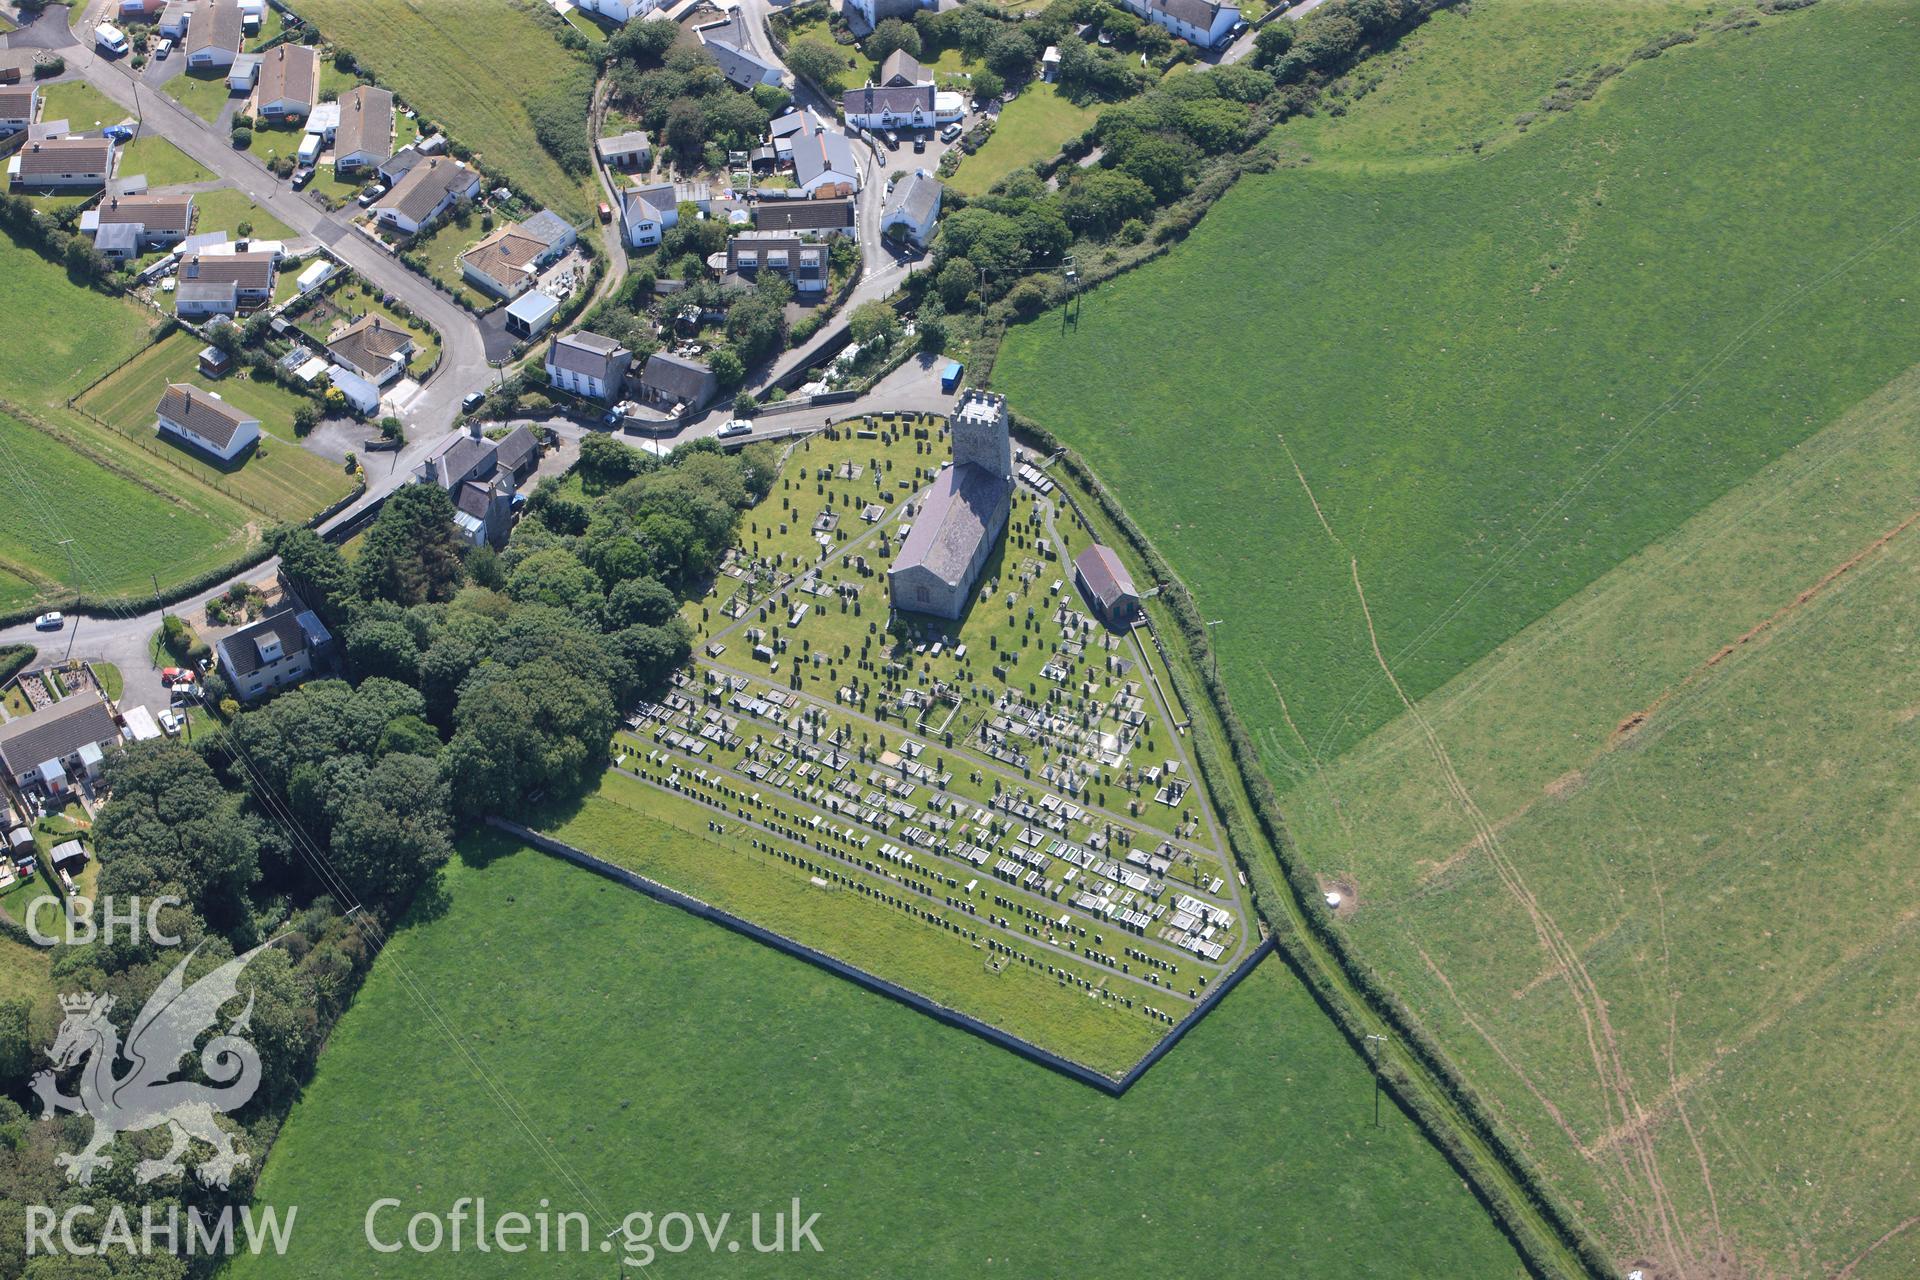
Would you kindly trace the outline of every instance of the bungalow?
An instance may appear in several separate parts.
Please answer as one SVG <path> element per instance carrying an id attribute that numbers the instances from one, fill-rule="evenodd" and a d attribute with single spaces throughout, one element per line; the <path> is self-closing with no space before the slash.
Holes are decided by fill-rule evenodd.
<path id="1" fill-rule="evenodd" d="M 657 184 L 629 189 L 622 194 L 620 213 L 624 237 L 629 245 L 636 248 L 660 244 L 664 231 L 678 223 L 678 203 L 676 189 L 670 184 Z"/>
<path id="2" fill-rule="evenodd" d="M 316 105 L 319 73 L 317 52 L 309 46 L 282 44 L 263 54 L 256 93 L 257 114 L 269 120 L 283 120 L 307 117 Z"/>
<path id="3" fill-rule="evenodd" d="M 756 277 L 763 271 L 775 272 L 787 278 L 799 294 L 819 293 L 826 289 L 828 280 L 828 249 L 823 245 L 807 242 L 775 232 L 751 232 L 729 238 L 727 250 L 727 271 L 741 276 Z"/>
<path id="4" fill-rule="evenodd" d="M 615 135 L 600 138 L 597 143 L 597 152 L 602 162 L 610 167 L 624 169 L 645 169 L 651 166 L 652 153 L 649 135 L 641 130 L 634 130 Z"/>
<path id="5" fill-rule="evenodd" d="M 1235 5 L 1214 0 L 1120 0 L 1123 6 L 1140 17 L 1159 25 L 1173 35 L 1204 49 L 1212 49 L 1220 45 L 1241 18 L 1241 10 Z"/>
<path id="6" fill-rule="evenodd" d="M 103 188 L 113 169 L 114 142 L 106 138 L 50 138 L 29 142 L 8 161 L 8 174 L 13 186 L 73 190 Z"/>
<path id="7" fill-rule="evenodd" d="M 605 401 L 617 399 L 632 358 L 631 352 L 612 339 L 585 330 L 552 338 L 545 360 L 545 370 L 552 385 L 556 388 L 589 398 Z"/>
<path id="8" fill-rule="evenodd" d="M 705 363 L 664 352 L 657 352 L 649 356 L 639 381 L 638 397 L 641 402 L 668 412 L 698 412 L 711 400 L 718 389 L 717 378 Z"/>
<path id="9" fill-rule="evenodd" d="M 749 90 L 759 85 L 778 86 L 782 84 L 783 68 L 778 64 L 763 57 L 753 50 L 746 24 L 748 20 L 743 8 L 735 8 L 727 20 L 699 30 L 700 38 L 725 78 L 738 88 Z"/>
<path id="10" fill-rule="evenodd" d="M 835 199 L 787 200 L 763 200 L 756 206 L 755 223 L 758 230 L 791 234 L 852 235 L 855 226 L 854 203 L 851 199 Z"/>
<path id="11" fill-rule="evenodd" d="M 335 136 L 335 172 L 342 174 L 377 165 L 390 154 L 394 122 L 394 96 L 389 90 L 361 85 L 338 98 L 340 117 Z"/>
<path id="12" fill-rule="evenodd" d="M 108 703 L 98 692 L 87 690 L 0 725 L 0 766 L 15 786 L 24 791 L 41 788 L 54 795 L 65 793 L 76 779 L 96 779 L 106 751 L 119 744 L 121 736 Z"/>
<path id="13" fill-rule="evenodd" d="M 275 252 L 206 252 L 191 254 L 182 259 L 178 268 L 177 298 L 182 297 L 181 291 L 191 284 L 229 285 L 233 287 L 235 304 L 242 309 L 264 305 L 271 300 L 278 256 Z"/>
<path id="14" fill-rule="evenodd" d="M 577 0 L 576 7 L 622 25 L 634 18 L 646 15 L 658 7 L 658 0 Z"/>
<path id="15" fill-rule="evenodd" d="M 936 123 L 934 86 L 928 84 L 896 87 L 870 86 L 847 91 L 843 96 L 843 113 L 848 125 L 870 130 L 905 128 L 911 129 L 932 128 Z"/>
<path id="16" fill-rule="evenodd" d="M 924 249 L 931 244 L 943 193 L 943 185 L 925 169 L 918 169 L 896 182 L 883 207 L 881 230 L 884 235 L 898 226 L 906 239 Z"/>
<path id="17" fill-rule="evenodd" d="M 498 297 L 514 299 L 537 281 L 540 271 L 566 253 L 576 243 L 577 233 L 565 219 L 549 210 L 542 210 L 524 223 L 503 225 L 459 257 L 464 278 L 479 288 Z"/>
<path id="18" fill-rule="evenodd" d="M 375 312 L 369 312 L 326 345 L 332 360 L 377 386 L 383 386 L 404 372 L 416 348 L 413 337 L 405 330 Z"/>
<path id="19" fill-rule="evenodd" d="M 339 391 L 351 408 L 361 416 L 370 416 L 380 408 L 381 394 L 377 385 L 353 369 L 339 363 L 333 363 L 326 366 L 325 371 L 331 388 Z"/>
<path id="20" fill-rule="evenodd" d="M 98 207 L 81 213 L 79 228 L 82 233 L 95 239 L 96 248 L 105 254 L 101 233 L 108 232 L 107 241 L 116 242 L 129 235 L 136 254 L 144 250 L 169 248 L 183 241 L 191 228 L 194 212 L 194 197 L 190 194 L 175 196 L 141 195 L 107 196 Z M 108 229 L 122 226 L 128 230 L 115 233 Z"/>
<path id="21" fill-rule="evenodd" d="M 215 0 L 211 7 L 194 10 L 186 32 L 187 67 L 191 70 L 231 67 L 240 53 L 243 34 L 242 16 L 239 6 L 231 0 Z"/>
<path id="22" fill-rule="evenodd" d="M 380 222 L 410 236 L 461 199 L 474 199 L 480 191 L 480 175 L 462 163 L 445 156 L 436 156 L 416 165 L 371 207 Z"/>
<path id="23" fill-rule="evenodd" d="M 377 170 L 379 178 L 390 185 L 397 183 L 415 168 L 429 159 L 429 154 L 419 148 L 418 144 L 411 144 L 396 152 L 385 160 L 378 163 Z"/>
<path id="24" fill-rule="evenodd" d="M 232 282 L 183 280 L 178 282 L 174 294 L 176 313 L 180 318 L 189 320 L 204 319 L 217 315 L 233 316 L 239 311 L 238 290 Z"/>
<path id="25" fill-rule="evenodd" d="M 332 645 L 332 636 L 323 623 L 294 596 L 288 595 L 280 605 L 258 620 L 222 638 L 216 646 L 221 673 L 238 698 L 250 702 L 270 690 L 298 683 L 308 677 Z"/>
<path id="26" fill-rule="evenodd" d="M 163 435 L 170 435 L 225 462 L 231 462 L 260 439 L 260 422 L 225 402 L 218 394 L 188 385 L 175 383 L 168 386 L 157 407 L 157 429 Z"/>
<path id="27" fill-rule="evenodd" d="M 6 138 L 27 129 L 35 120 L 41 92 L 36 84 L 0 88 L 0 138 Z"/>

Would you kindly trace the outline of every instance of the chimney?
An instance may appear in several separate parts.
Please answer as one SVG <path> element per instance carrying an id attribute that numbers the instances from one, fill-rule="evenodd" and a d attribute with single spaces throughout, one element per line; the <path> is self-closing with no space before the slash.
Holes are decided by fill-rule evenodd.
<path id="1" fill-rule="evenodd" d="M 478 419 L 474 418 L 469 421 L 468 428 L 469 433 L 472 439 L 479 441 L 483 438 L 482 425 Z"/>

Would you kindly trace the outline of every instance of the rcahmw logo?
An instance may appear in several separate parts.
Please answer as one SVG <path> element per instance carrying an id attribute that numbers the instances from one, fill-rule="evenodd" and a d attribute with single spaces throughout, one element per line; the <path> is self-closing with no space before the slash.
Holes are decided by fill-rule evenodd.
<path id="1" fill-rule="evenodd" d="M 63 941 L 69 945 L 85 945 L 96 940 L 112 945 L 123 926 L 127 940 L 138 942 L 144 929 L 145 938 L 156 946 L 171 947 L 180 945 L 180 937 L 162 932 L 158 915 L 164 907 L 184 905 L 184 900 L 176 896 L 164 895 L 146 899 L 143 913 L 142 898 L 136 895 L 128 899 L 125 910 L 117 909 L 113 895 L 105 895 L 99 900 L 100 918 L 96 924 L 93 899 L 77 896 L 72 899 L 72 912 L 68 913 L 62 898 L 42 894 L 28 905 L 25 920 L 26 929 L 33 942 L 44 947 L 51 947 Z M 57 933 L 42 933 L 41 917 L 50 912 L 63 919 L 63 928 Z"/>
<path id="2" fill-rule="evenodd" d="M 58 1214 L 49 1206 L 29 1205 L 26 1210 L 26 1243 L 28 1256 L 53 1255 L 93 1256 L 166 1254 L 180 1257 L 233 1255 L 241 1242 L 248 1253 L 286 1253 L 298 1210 L 290 1206 L 283 1220 L 275 1207 L 241 1206 L 237 1211 L 241 1229 L 237 1237 L 234 1228 L 235 1209 L 229 1205 L 214 1213 L 172 1205 L 159 1215 L 153 1205 L 141 1206 L 138 1228 L 124 1206 L 114 1205 L 103 1217 L 93 1205 L 80 1204 Z M 99 1220 L 98 1236 L 87 1238 L 92 1221 Z"/>

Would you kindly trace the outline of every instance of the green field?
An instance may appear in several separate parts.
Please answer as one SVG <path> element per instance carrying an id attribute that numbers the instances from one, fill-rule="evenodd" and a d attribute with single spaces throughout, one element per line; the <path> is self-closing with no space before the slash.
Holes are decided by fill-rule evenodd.
<path id="1" fill-rule="evenodd" d="M 95 89 L 84 80 L 60 80 L 42 86 L 42 121 L 68 120 L 71 130 L 86 131 L 131 119 L 131 113 Z"/>
<path id="2" fill-rule="evenodd" d="M 1399 703 L 1375 656 L 1355 570 L 1381 651 L 1409 695 L 1425 694 L 1905 368 L 1920 338 L 1920 259 L 1908 251 L 1907 213 L 1920 195 L 1920 173 L 1901 159 L 1917 105 L 1903 87 L 1920 32 L 1914 4 L 1827 4 L 1636 63 L 1593 103 L 1482 157 L 1348 171 L 1316 162 L 1240 182 L 1175 253 L 1094 290 L 1071 328 L 1056 313 L 1007 334 L 993 379 L 1017 406 L 1087 454 L 1195 588 L 1202 608 L 1229 620 L 1215 635 L 1223 667 L 1276 772 L 1339 752 L 1396 713 Z"/>
<path id="3" fill-rule="evenodd" d="M 65 405 L 68 398 L 141 353 L 156 317 L 141 308 L 77 286 L 39 255 L 0 238 L 0 302 L 23 331 L 35 334 L 35 358 L 0 362 L 0 464 L 18 499 L 0 508 L 0 608 L 14 608 L 79 587 L 112 591 L 150 591 L 156 575 L 164 586 L 232 561 L 272 522 L 287 517 L 289 484 L 312 494 L 334 491 L 341 482 L 310 469 L 330 467 L 287 443 L 271 443 L 268 456 L 228 476 L 149 439 L 155 392 L 145 408 L 146 437 L 101 425 Z M 59 540 L 72 537 L 77 580 Z M 255 499 L 276 503 L 273 512 L 251 505 Z M 176 352 L 188 340 L 183 334 L 165 349 Z M 262 460 L 271 463 L 256 476 L 246 474 Z M 296 518 L 304 518 L 330 499 L 321 499 Z"/>
<path id="4" fill-rule="evenodd" d="M 1055 155 L 1065 142 L 1089 129 L 1098 113 L 1097 107 L 1082 107 L 1061 96 L 1057 86 L 1035 81 L 1000 112 L 992 135 L 976 153 L 963 160 L 947 184 L 964 195 L 981 195 L 1000 179 L 1015 170 Z"/>
<path id="5" fill-rule="evenodd" d="M 1912 934 L 1911 847 L 1920 769 L 1913 750 L 1920 677 L 1895 655 L 1914 641 L 1920 562 L 1914 491 L 1920 473 L 1920 367 L 1518 636 L 1294 791 L 1291 819 L 1301 847 L 1322 874 L 1353 886 L 1361 906 L 1348 927 L 1576 1201 L 1610 1207 L 1606 1226 L 1622 1252 L 1661 1255 L 1660 1232 L 1680 1241 L 1666 1256 L 1690 1265 L 1725 1251 L 1759 1275 L 1833 1275 L 1906 1217 L 1920 1190 L 1908 1153 L 1920 1138 L 1910 1058 L 1920 984 Z M 1850 1273 L 1862 1279 L 1913 1275 L 1912 1240 Z M 1617 1050 L 1597 1060 L 1583 1028 L 1601 1000 Z M 1522 887 L 1550 930 L 1548 951 L 1508 879 Z M 1603 1090 L 1602 1067 L 1624 1082 Z"/>
<path id="6" fill-rule="evenodd" d="M 571 73 L 578 64 L 524 9 L 510 5 L 490 6 L 483 20 L 476 20 L 455 0 L 426 0 L 398 5 L 385 0 L 318 0 L 300 10 L 327 38 L 347 48 L 387 87 L 548 207 L 577 222 L 589 217 L 587 193 L 591 180 L 569 176 L 539 145 L 525 101 Z"/>
<path id="7" fill-rule="evenodd" d="M 408 1211 L 484 1194 L 493 1213 L 550 1198 L 555 1211 L 583 1206 L 558 1161 L 602 1213 L 595 1238 L 633 1211 L 748 1214 L 803 1201 L 825 1252 L 660 1255 L 646 1275 L 877 1276 L 1183 1275 L 1203 1259 L 1209 1276 L 1520 1276 L 1519 1262 L 1459 1180 L 1392 1105 L 1373 1130 L 1368 1072 L 1286 968 L 1270 960 L 1124 1098 L 1114 1100 L 832 976 L 553 860 L 489 843 L 453 866 L 424 923 L 399 933 L 342 1022 L 268 1161 L 256 1200 L 300 1209 L 293 1250 L 284 1258 L 242 1258 L 233 1275 L 527 1275 L 526 1260 L 478 1252 L 376 1255 L 366 1247 L 362 1218 L 376 1197 L 403 1197 Z M 408 986 L 419 987 L 498 1091 L 486 1089 L 416 1007 Z M 576 1254 L 540 1258 L 540 1275 L 607 1275 L 612 1258 Z M 526 1128 L 501 1111 L 508 1098 Z"/>
<path id="8" fill-rule="evenodd" d="M 351 480 L 339 466 L 301 448 L 294 440 L 291 417 L 303 399 L 276 383 L 238 374 L 211 380 L 197 372 L 197 353 L 203 344 L 190 333 L 178 332 L 145 350 L 78 399 L 75 406 L 99 423 L 150 448 L 162 465 L 180 469 L 275 520 L 301 523 L 351 491 Z M 241 465 L 228 470 L 156 437 L 153 413 L 168 383 L 181 382 L 215 391 L 234 406 L 260 418 L 263 440 Z"/>

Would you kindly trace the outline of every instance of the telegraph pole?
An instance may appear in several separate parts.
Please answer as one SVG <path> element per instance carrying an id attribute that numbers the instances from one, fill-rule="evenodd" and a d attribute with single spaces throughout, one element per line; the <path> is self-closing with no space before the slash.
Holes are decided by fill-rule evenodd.
<path id="1" fill-rule="evenodd" d="M 1380 1096 L 1381 1090 L 1379 1054 L 1385 1052 L 1384 1048 L 1375 1051 L 1374 1065 L 1374 1114 L 1373 1125 L 1376 1129 L 1380 1127 Z M 1386 1035 L 1369 1034 L 1364 1037 L 1366 1042 L 1377 1042 L 1383 1046 L 1388 1042 Z"/>

